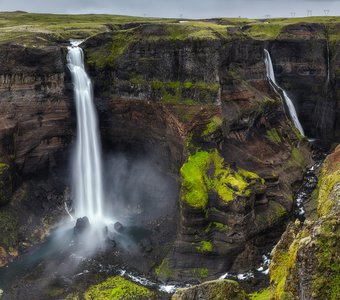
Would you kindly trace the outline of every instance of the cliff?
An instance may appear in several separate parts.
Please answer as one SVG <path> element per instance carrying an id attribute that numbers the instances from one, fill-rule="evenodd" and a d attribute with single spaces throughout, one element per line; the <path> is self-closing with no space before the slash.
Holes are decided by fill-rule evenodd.
<path id="1" fill-rule="evenodd" d="M 336 18 L 257 21 L 220 19 L 195 21 L 163 20 L 107 16 L 55 16 L 58 27 L 50 23 L 54 16 L 23 14 L 7 14 L 1 26 L 0 43 L 0 196 L 1 230 L 7 233 L 0 240 L 0 265 L 4 265 L 46 237 L 47 232 L 63 213 L 64 201 L 69 202 L 68 158 L 76 128 L 69 70 L 66 65 L 67 39 L 71 37 L 86 39 L 83 44 L 87 68 L 93 82 L 103 144 L 105 153 L 122 151 L 131 155 L 151 157 L 162 173 L 176 179 L 179 191 L 177 197 L 162 196 L 170 209 L 162 212 L 163 228 L 169 234 L 160 237 L 158 225 L 150 222 L 154 235 L 150 243 L 161 247 L 158 253 L 145 254 L 145 265 L 131 259 L 126 263 L 146 273 L 152 271 L 158 279 L 199 282 L 215 278 L 226 272 L 243 272 L 257 266 L 261 258 L 277 241 L 294 209 L 293 195 L 301 181 L 305 166 L 311 162 L 310 145 L 298 133 L 287 117 L 282 100 L 272 90 L 266 78 L 263 49 L 268 49 L 272 57 L 277 80 L 295 102 L 299 117 L 308 137 L 315 138 L 326 145 L 339 140 L 339 40 L 338 36 L 340 20 Z M 148 200 L 142 203 L 143 218 L 148 218 Z M 28 25 L 18 33 L 17 21 Z M 273 287 L 280 284 L 271 278 Z"/>

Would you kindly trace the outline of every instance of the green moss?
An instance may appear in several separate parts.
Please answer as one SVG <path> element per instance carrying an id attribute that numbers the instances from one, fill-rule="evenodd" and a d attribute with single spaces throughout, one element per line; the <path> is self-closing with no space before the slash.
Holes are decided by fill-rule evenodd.
<path id="1" fill-rule="evenodd" d="M 212 252 L 213 248 L 213 245 L 211 241 L 201 241 L 197 247 L 195 248 L 200 252 L 204 253 L 208 252 Z"/>
<path id="2" fill-rule="evenodd" d="M 0 175 L 1 175 L 9 169 L 11 167 L 7 164 L 5 163 L 1 163 L 0 161 Z"/>
<path id="3" fill-rule="evenodd" d="M 201 279 L 207 278 L 209 275 L 209 270 L 205 268 L 194 268 L 196 269 L 192 269 L 192 274 L 197 277 Z"/>
<path id="4" fill-rule="evenodd" d="M 194 155 L 190 155 L 187 162 L 183 165 L 181 169 L 182 183 L 182 190 L 184 201 L 189 205 L 196 208 L 205 208 L 208 200 L 207 189 L 205 182 L 206 171 L 209 166 L 210 162 L 210 153 L 203 151 L 197 151 Z"/>
<path id="5" fill-rule="evenodd" d="M 252 184 L 256 181 L 261 182 L 259 176 L 251 172 L 239 169 L 238 171 L 232 170 L 228 165 L 224 163 L 224 159 L 220 155 L 216 149 L 210 152 L 202 151 L 197 151 L 194 155 L 189 155 L 188 160 L 181 168 L 182 184 L 182 199 L 190 206 L 197 208 L 205 209 L 208 201 L 208 191 L 216 192 L 225 203 L 228 203 L 234 199 L 236 195 L 250 197 Z"/>
<path id="6" fill-rule="evenodd" d="M 270 140 L 276 144 L 280 144 L 282 141 L 276 129 L 275 128 L 271 128 L 273 129 L 268 130 L 266 134 L 266 137 Z"/>
<path id="7" fill-rule="evenodd" d="M 229 227 L 227 225 L 217 222 L 210 222 L 206 228 L 204 230 L 205 233 L 208 234 L 210 233 L 212 229 L 216 229 L 217 231 L 224 232 L 228 231 Z M 212 210 L 217 208 L 213 208 L 210 210 Z"/>
<path id="8" fill-rule="evenodd" d="M 292 147 L 291 156 L 290 160 L 289 160 L 288 164 L 292 166 L 297 166 L 304 167 L 305 165 L 305 160 L 302 154 L 298 148 L 294 147 Z"/>
<path id="9" fill-rule="evenodd" d="M 198 103 L 214 103 L 218 93 L 219 85 L 214 83 L 196 82 L 194 83 L 174 81 L 176 82 L 164 81 L 154 80 L 150 82 L 151 87 L 159 96 L 164 103 L 171 104 L 177 104 L 194 105 Z M 191 94 L 195 94 L 195 99 L 187 98 L 187 94 L 186 90 L 192 90 Z"/>
<path id="10" fill-rule="evenodd" d="M 317 299 L 325 298 L 324 299 L 336 300 L 340 294 L 340 260 L 339 256 L 340 242 L 340 222 L 337 216 L 335 216 L 328 219 L 324 220 L 320 227 L 318 239 L 316 241 L 316 251 L 315 255 L 317 262 L 316 264 L 317 268 L 317 274 L 321 275 L 314 278 L 313 287 L 313 296 Z"/>
<path id="11" fill-rule="evenodd" d="M 335 204 L 336 199 L 333 199 L 330 195 L 337 183 L 338 185 L 340 181 L 340 169 L 334 172 L 327 173 L 327 171 L 325 167 L 324 167 L 321 174 L 319 181 L 318 188 L 318 212 L 319 216 L 324 216 L 330 213 L 332 210 Z"/>
<path id="12" fill-rule="evenodd" d="M 304 140 L 304 137 L 297 128 L 293 125 L 291 125 L 291 127 L 295 135 L 298 139 L 300 141 Z"/>
<path id="13" fill-rule="evenodd" d="M 1 231 L 0 239 L 9 250 L 11 251 L 17 248 L 18 244 L 18 225 L 17 220 L 14 215 L 8 212 L 4 211 L 0 211 L 0 233 Z"/>
<path id="14" fill-rule="evenodd" d="M 286 294 L 285 285 L 287 278 L 291 271 L 296 265 L 296 259 L 297 253 L 299 249 L 299 243 L 302 237 L 301 234 L 298 239 L 294 239 L 293 243 L 289 247 L 287 253 L 285 250 L 276 252 L 275 258 L 273 258 L 274 263 L 270 266 L 270 281 L 275 285 L 275 289 L 273 292 L 273 297 L 276 299 L 289 299 Z"/>
<path id="15" fill-rule="evenodd" d="M 76 293 L 72 293 L 72 294 L 67 295 L 65 299 L 63 300 L 79 300 L 79 298 L 77 294 Z"/>
<path id="16" fill-rule="evenodd" d="M 268 300 L 272 299 L 273 295 L 272 294 L 272 290 L 269 288 L 267 288 L 260 291 L 250 294 L 249 295 L 250 299 L 253 300 Z"/>
<path id="17" fill-rule="evenodd" d="M 156 267 L 154 271 L 156 276 L 159 278 L 164 279 L 168 279 L 173 277 L 174 273 L 175 272 L 171 269 L 170 264 L 168 259 L 164 259 L 159 266 Z"/>
<path id="18" fill-rule="evenodd" d="M 93 286 L 88 289 L 83 295 L 85 300 L 101 300 L 99 299 L 108 300 L 110 299 L 115 300 L 124 300 L 145 298 L 149 298 L 153 299 L 155 296 L 155 294 L 146 288 L 131 282 L 121 277 L 114 276 L 99 284 Z"/>
<path id="19" fill-rule="evenodd" d="M 222 124 L 222 119 L 216 116 L 214 117 L 213 117 L 206 127 L 207 128 L 203 131 L 202 136 L 208 136 L 215 132 Z"/>
<path id="20" fill-rule="evenodd" d="M 130 81 L 132 84 L 139 85 L 143 85 L 147 84 L 147 81 L 142 78 L 144 77 L 140 76 L 135 76 L 131 78 L 130 77 Z"/>

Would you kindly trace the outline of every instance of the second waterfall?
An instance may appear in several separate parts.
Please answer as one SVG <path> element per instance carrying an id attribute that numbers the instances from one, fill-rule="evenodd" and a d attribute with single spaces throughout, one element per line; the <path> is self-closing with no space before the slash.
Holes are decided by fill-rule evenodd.
<path id="1" fill-rule="evenodd" d="M 82 50 L 79 46 L 79 42 L 73 42 L 69 48 L 67 57 L 68 65 L 72 75 L 74 94 L 77 116 L 77 136 L 72 165 L 73 173 L 73 189 L 75 208 L 75 215 L 77 218 L 87 216 L 92 223 L 103 219 L 103 189 L 101 147 L 96 109 L 93 102 L 93 93 L 91 81 L 85 70 L 84 63 L 84 55 Z"/>

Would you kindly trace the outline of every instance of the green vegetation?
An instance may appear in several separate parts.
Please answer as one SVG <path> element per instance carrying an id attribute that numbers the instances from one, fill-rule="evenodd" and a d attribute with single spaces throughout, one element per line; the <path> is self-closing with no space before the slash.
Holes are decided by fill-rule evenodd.
<path id="1" fill-rule="evenodd" d="M 260 291 L 250 294 L 249 295 L 250 299 L 253 300 L 268 300 L 272 299 L 272 290 L 269 288 L 267 288 Z"/>
<path id="2" fill-rule="evenodd" d="M 207 125 L 205 130 L 203 131 L 202 136 L 208 136 L 215 132 L 222 124 L 222 119 L 216 116 L 212 118 L 211 122 Z"/>
<path id="3" fill-rule="evenodd" d="M 200 252 L 204 253 L 208 252 L 212 252 L 213 248 L 213 245 L 211 241 L 201 241 L 197 247 L 196 245 L 196 249 Z"/>
<path id="4" fill-rule="evenodd" d="M 161 263 L 160 265 L 155 268 L 155 275 L 159 278 L 161 278 L 165 280 L 170 278 L 173 276 L 174 272 L 171 268 L 170 265 L 169 260 L 165 258 Z"/>
<path id="5" fill-rule="evenodd" d="M 319 230 L 319 236 L 316 242 L 316 251 L 315 256 L 317 260 L 317 272 L 321 275 L 314 278 L 313 289 L 316 299 L 322 298 L 327 299 L 334 300 L 338 299 L 340 292 L 340 259 L 339 255 L 340 243 L 340 222 L 337 216 L 332 216 L 331 218 L 324 220 Z"/>
<path id="6" fill-rule="evenodd" d="M 156 296 L 153 292 L 146 288 L 131 282 L 123 278 L 118 276 L 114 276 L 99 284 L 91 286 L 83 295 L 85 300 L 98 300 L 102 299 L 109 300 L 109 299 L 116 300 L 124 300 L 146 298 L 153 298 Z"/>
<path id="7" fill-rule="evenodd" d="M 15 251 L 15 250 L 18 246 L 18 225 L 17 220 L 14 215 L 8 212 L 4 211 L 0 211 L 0 231 L 1 233 L 0 238 L 0 242 L 4 243 L 4 244 L 10 252 Z"/>
<path id="8" fill-rule="evenodd" d="M 299 243 L 302 237 L 300 235 L 299 238 L 294 239 L 291 245 L 289 247 L 287 252 L 285 249 L 277 249 L 274 253 L 273 262 L 270 267 L 270 279 L 271 283 L 275 285 L 275 290 L 273 291 L 273 295 L 275 299 L 283 299 L 290 298 L 286 295 L 285 285 L 287 278 L 291 271 L 295 266 L 297 253 L 299 249 Z"/>
<path id="9" fill-rule="evenodd" d="M 305 165 L 305 159 L 299 149 L 293 146 L 291 152 L 291 156 L 288 162 L 288 165 L 293 166 L 297 166 L 304 167 Z"/>
<path id="10" fill-rule="evenodd" d="M 274 39 L 278 37 L 284 25 L 280 24 L 276 24 L 268 23 L 266 24 L 256 24 L 250 27 L 246 32 L 247 35 L 255 39 L 266 40 L 270 39 Z"/>
<path id="11" fill-rule="evenodd" d="M 318 186 L 318 212 L 319 216 L 324 216 L 330 213 L 335 205 L 336 198 L 335 200 L 336 195 L 332 196 L 331 194 L 336 185 L 339 185 L 340 181 L 340 162 L 336 163 L 336 167 L 333 170 L 328 168 L 328 161 L 325 161 L 325 163 L 320 176 Z"/>
<path id="12" fill-rule="evenodd" d="M 189 22 L 173 24 L 169 24 L 166 28 L 167 34 L 170 40 L 206 39 L 215 39 L 228 38 L 227 27 L 223 25 L 219 25 L 212 22 L 187 21 Z"/>
<path id="13" fill-rule="evenodd" d="M 325 26 L 331 45 L 335 45 L 336 41 L 340 41 L 339 29 L 340 17 L 283 18 L 269 19 L 267 21 L 236 18 L 200 21 L 194 20 L 186 20 L 151 18 L 111 15 L 96 15 L 92 14 L 82 15 L 61 15 L 14 12 L 2 12 L 0 15 L 0 43 L 9 42 L 14 42 L 34 47 L 45 46 L 58 42 L 67 40 L 71 38 L 84 39 L 97 34 L 122 30 L 120 25 L 130 23 L 140 24 L 141 26 L 152 24 L 159 26 L 159 30 L 150 30 L 144 33 L 143 30 L 136 37 L 136 41 L 142 34 L 143 40 L 152 42 L 160 40 L 180 41 L 187 40 L 200 40 L 231 39 L 228 28 L 234 28 L 240 37 L 249 37 L 255 39 L 273 39 L 290 36 L 285 30 L 286 26 L 302 23 L 318 23 Z M 247 25 L 246 31 L 239 31 L 239 27 Z M 119 44 L 119 52 L 124 47 Z M 322 31 L 319 38 L 324 38 Z"/>
<path id="14" fill-rule="evenodd" d="M 202 151 L 197 151 L 194 155 L 189 155 L 188 160 L 181 168 L 182 184 L 182 199 L 189 205 L 195 208 L 205 209 L 208 201 L 208 191 L 212 191 L 218 194 L 222 201 L 228 203 L 233 200 L 236 195 L 249 197 L 251 193 L 251 186 L 256 182 L 261 183 L 259 176 L 257 174 L 239 169 L 237 172 L 224 163 L 224 159 L 220 155 L 216 149 L 210 152 Z"/>
<path id="15" fill-rule="evenodd" d="M 276 144 L 280 144 L 282 141 L 279 134 L 275 128 L 273 128 L 269 130 L 266 133 L 266 137 L 270 140 Z"/>
<path id="16" fill-rule="evenodd" d="M 217 222 L 210 222 L 208 226 L 204 229 L 205 234 L 209 234 L 210 233 L 212 229 L 216 229 L 217 231 L 224 232 L 228 231 L 229 227 L 227 225 Z M 214 207 L 209 210 L 212 211 L 217 208 L 215 208 Z"/>
<path id="17" fill-rule="evenodd" d="M 209 270 L 205 268 L 194 268 L 196 269 L 192 269 L 192 274 L 200 279 L 203 279 L 208 277 L 209 275 Z"/>
<path id="18" fill-rule="evenodd" d="M 118 29 L 118 25 L 134 22 L 153 23 L 168 23 L 176 21 L 170 19 L 148 18 L 110 15 L 74 15 L 25 13 L 15 12 L 2 12 L 0 15 L 0 42 L 14 42 L 31 45 L 36 47 L 50 44 L 54 41 L 58 41 L 72 38 L 77 39 L 84 39 L 90 36 L 100 33 L 107 32 L 113 29 Z"/>
<path id="19" fill-rule="evenodd" d="M 216 280 L 212 281 L 208 281 L 196 286 L 191 287 L 186 289 L 180 289 L 173 295 L 172 300 L 195 299 L 199 297 L 199 299 L 224 300 L 244 300 L 249 299 L 245 292 L 242 290 L 237 282 L 229 280 Z"/>
<path id="20" fill-rule="evenodd" d="M 194 105 L 199 102 L 204 103 L 214 103 L 216 99 L 219 88 L 219 83 L 191 82 L 179 82 L 181 81 L 173 82 L 165 82 L 157 80 L 153 80 L 151 83 L 151 87 L 159 96 L 164 103 L 171 104 L 179 104 Z M 196 91 L 198 94 L 195 98 L 199 99 L 199 101 L 187 98 L 186 99 L 186 95 Z"/>

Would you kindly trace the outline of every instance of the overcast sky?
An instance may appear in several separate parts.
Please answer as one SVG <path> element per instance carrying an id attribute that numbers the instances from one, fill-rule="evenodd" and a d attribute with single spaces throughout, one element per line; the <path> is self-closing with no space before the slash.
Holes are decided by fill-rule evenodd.
<path id="1" fill-rule="evenodd" d="M 272 17 L 290 17 L 294 12 L 296 16 L 307 16 L 307 10 L 311 10 L 313 15 L 325 15 L 324 9 L 329 10 L 329 15 L 340 15 L 340 0 L 204 0 L 101 0 L 0 0 L 0 11 L 24 10 L 30 12 L 69 13 L 75 14 L 86 13 L 101 13 L 144 16 L 173 17 L 177 17 L 181 16 L 189 18 L 232 17 L 237 17 L 262 18 L 269 14 Z"/>

